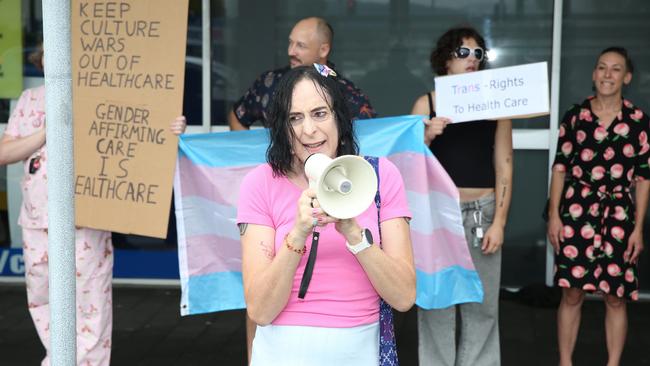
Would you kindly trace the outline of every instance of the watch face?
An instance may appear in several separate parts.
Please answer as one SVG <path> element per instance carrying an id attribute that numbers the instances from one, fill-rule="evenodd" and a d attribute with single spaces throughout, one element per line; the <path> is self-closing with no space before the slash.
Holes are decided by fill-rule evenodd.
<path id="1" fill-rule="evenodd" d="M 373 244 L 374 243 L 371 231 L 370 230 L 366 228 L 364 231 L 364 234 L 368 243 L 371 244 Z"/>

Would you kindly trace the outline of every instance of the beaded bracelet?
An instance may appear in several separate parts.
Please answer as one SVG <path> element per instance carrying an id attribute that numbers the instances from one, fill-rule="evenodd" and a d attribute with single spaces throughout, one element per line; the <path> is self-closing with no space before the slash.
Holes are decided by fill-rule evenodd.
<path id="1" fill-rule="evenodd" d="M 289 242 L 288 239 L 288 234 L 287 234 L 284 239 L 284 243 L 288 249 L 298 254 L 303 255 L 306 253 L 306 247 L 299 249 L 294 248 Z"/>

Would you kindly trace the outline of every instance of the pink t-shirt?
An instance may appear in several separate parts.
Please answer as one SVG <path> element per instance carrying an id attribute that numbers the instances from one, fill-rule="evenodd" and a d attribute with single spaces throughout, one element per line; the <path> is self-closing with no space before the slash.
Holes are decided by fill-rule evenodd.
<path id="1" fill-rule="evenodd" d="M 24 174 L 21 184 L 23 199 L 18 223 L 24 228 L 33 229 L 44 229 L 48 226 L 47 203 L 47 165 L 46 146 L 45 144 L 24 161 Z M 5 134 L 15 138 L 21 138 L 34 134 L 45 127 L 45 87 L 41 86 L 32 89 L 28 89 L 23 92 L 14 110 L 9 119 Z M 40 157 L 40 168 L 33 174 L 29 174 L 29 161 L 38 156 Z"/>
<path id="2" fill-rule="evenodd" d="M 338 327 L 351 327 L 378 322 L 379 298 L 358 260 L 346 247 L 344 237 L 336 231 L 335 226 L 332 224 L 320 229 L 320 241 L 312 278 L 304 300 L 298 299 L 298 291 L 308 256 L 308 251 L 302 258 L 295 274 L 291 294 L 285 309 L 272 321 L 273 325 L 292 325 Z M 269 226 L 275 230 L 275 252 L 279 250 L 285 237 L 293 226 L 297 207 L 297 201 L 303 190 L 284 177 L 273 178 L 271 167 L 267 163 L 256 168 L 246 176 L 241 186 L 237 218 L 237 223 L 245 223 Z M 402 178 L 396 167 L 388 159 L 380 158 L 379 163 L 381 207 L 381 221 L 401 217 L 412 217 L 408 208 Z M 375 244 L 379 244 L 379 236 L 376 207 L 374 201 L 367 210 L 356 218 L 360 226 L 371 230 Z M 311 247 L 311 235 L 307 240 L 307 247 Z"/>

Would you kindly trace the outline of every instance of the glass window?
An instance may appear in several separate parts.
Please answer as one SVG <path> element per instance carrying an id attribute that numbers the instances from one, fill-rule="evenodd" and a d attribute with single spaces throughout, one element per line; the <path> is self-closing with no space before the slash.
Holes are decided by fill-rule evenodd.
<path id="1" fill-rule="evenodd" d="M 32 64 L 28 60 L 29 55 L 34 52 L 42 41 L 42 16 L 41 11 L 42 7 L 41 0 L 23 0 L 21 13 L 22 17 L 23 36 L 24 40 L 23 45 L 23 77 L 43 78 L 43 73 Z M 8 121 L 10 108 L 10 99 L 0 99 L 0 123 L 5 123 Z"/>
<path id="2" fill-rule="evenodd" d="M 520 286 L 533 283 L 545 283 L 546 247 L 546 226 L 541 216 L 546 202 L 547 190 L 547 178 L 548 154 L 546 150 L 516 150 L 514 154 L 514 172 L 512 201 L 506 228 L 504 244 L 502 255 L 502 286 Z"/>
<path id="3" fill-rule="evenodd" d="M 7 188 L 7 183 L 6 170 L 7 170 L 5 166 L 1 166 L 0 169 L 0 247 L 9 247 L 11 243 L 10 237 L 9 218 Z"/>
<path id="4" fill-rule="evenodd" d="M 22 248 L 22 237 L 17 221 L 20 205 L 19 173 L 23 166 L 19 163 L 11 166 L 0 166 L 0 248 Z M 42 41 L 42 5 L 41 0 L 22 0 L 21 17 L 23 41 L 22 55 L 23 61 L 23 80 L 25 84 L 40 83 L 43 77 L 43 72 L 27 60 L 29 55 L 34 52 Z M 10 115 L 12 104 L 12 99 L 0 99 L 0 125 L 0 134 L 3 134 Z M 0 268 L 0 272 L 7 273 L 4 267 Z"/>
<path id="5" fill-rule="evenodd" d="M 8 121 L 9 117 L 10 104 L 10 100 L 6 99 L 0 99 L 0 123 L 5 123 Z"/>
<path id="6" fill-rule="evenodd" d="M 646 111 L 650 111 L 650 65 L 647 61 L 650 57 L 650 50 L 647 36 L 650 32 L 650 24 L 647 20 L 647 15 L 650 10 L 650 3 L 641 0 L 617 2 L 615 7 L 608 1 L 604 0 L 584 1 L 564 1 L 564 9 L 562 49 L 560 106 L 562 110 L 566 110 L 574 103 L 579 103 L 592 93 L 592 72 L 600 51 L 611 46 L 621 46 L 627 49 L 635 65 L 635 70 L 631 84 L 624 91 L 624 96 Z"/>
<path id="7" fill-rule="evenodd" d="M 380 116 L 408 114 L 415 99 L 433 88 L 433 76 L 429 64 L 429 55 L 436 39 L 450 27 L 467 24 L 473 26 L 484 35 L 491 51 L 491 68 L 543 61 L 551 62 L 553 2 L 542 0 L 354 0 L 350 1 L 330 0 L 309 1 L 305 0 L 212 0 L 210 4 L 211 34 L 210 78 L 211 96 L 211 124 L 225 125 L 232 105 L 262 72 L 287 65 L 287 40 L 290 30 L 298 19 L 315 14 L 325 17 L 336 30 L 330 59 L 341 74 L 350 79 L 367 94 Z M 598 53 L 607 46 L 620 45 L 628 48 L 637 66 L 632 84 L 626 89 L 625 96 L 650 112 L 650 73 L 644 62 L 650 55 L 647 43 L 650 25 L 646 20 L 650 4 L 640 0 L 620 1 L 613 9 L 609 0 L 573 0 L 564 2 L 560 102 L 560 109 L 564 110 L 591 93 L 591 71 Z M 517 150 L 515 154 L 514 190 L 503 256 L 503 284 L 517 286 L 533 282 L 543 282 L 546 256 L 544 224 L 540 217 L 546 197 L 549 152 L 542 150 Z M 202 0 L 190 0 L 188 23 L 184 101 L 183 110 L 190 124 L 201 125 L 203 100 L 202 23 Z M 113 235 L 116 249 L 146 249 L 150 253 L 174 253 L 176 244 L 175 222 L 172 214 L 167 240 L 117 234 Z M 24 57 L 31 53 L 42 38 L 41 0 L 23 0 Z M 0 170 L 0 247 L 9 245 L 5 229 L 11 223 L 6 207 L 7 176 L 13 176 L 9 168 Z M 514 128 L 543 129 L 549 127 L 548 116 L 514 121 Z M 0 123 L 8 120 L 9 100 L 0 100 Z M 25 61 L 24 76 L 43 77 L 32 65 Z M 650 290 L 650 276 L 640 282 Z M 650 259 L 644 255 L 646 266 Z"/>
<path id="8" fill-rule="evenodd" d="M 235 91 L 236 85 L 238 85 L 237 78 L 236 65 L 228 65 L 226 60 L 230 52 L 234 52 L 237 46 L 229 41 L 229 33 L 225 24 L 231 24 L 230 19 L 226 18 L 226 5 L 224 0 L 218 0 L 211 3 L 211 79 L 211 117 L 212 124 L 222 125 L 226 124 L 226 117 L 233 102 L 239 97 Z"/>
<path id="9" fill-rule="evenodd" d="M 220 56 L 213 48 L 213 59 L 223 63 L 234 76 L 223 92 L 228 104 L 236 101 L 262 72 L 287 65 L 287 38 L 297 19 L 319 13 L 333 25 L 335 33 L 330 59 L 344 76 L 350 79 L 366 93 L 380 116 L 409 114 L 415 98 L 433 88 L 433 76 L 429 64 L 429 55 L 436 39 L 448 28 L 463 24 L 473 25 L 485 36 L 489 46 L 494 52 L 492 66 L 497 67 L 551 60 L 552 16 L 553 4 L 547 1 L 528 1 L 524 7 L 522 1 L 433 1 L 429 0 L 317 1 L 284 0 L 259 3 L 250 1 L 217 2 L 219 9 L 224 9 L 223 18 L 213 19 L 213 33 L 223 37 L 223 43 L 213 40 L 225 54 Z M 548 116 L 516 121 L 516 128 L 548 128 Z M 213 111 L 213 121 L 223 124 L 226 116 L 220 111 Z"/>
<path id="10" fill-rule="evenodd" d="M 350 79 L 367 94 L 380 116 L 409 114 L 416 98 L 433 88 L 433 76 L 429 63 L 429 55 L 438 37 L 449 28 L 464 24 L 470 24 L 483 34 L 493 53 L 492 68 L 551 60 L 553 4 L 547 1 L 472 1 L 468 0 L 440 1 L 425 0 L 309 1 L 291 0 L 260 2 L 245 1 L 218 1 L 219 10 L 223 8 L 223 18 L 213 19 L 212 29 L 222 38 L 213 39 L 213 59 L 223 63 L 234 76 L 224 91 L 228 102 L 236 101 L 262 72 L 287 65 L 287 38 L 295 22 L 301 18 L 315 14 L 322 14 L 334 28 L 335 34 L 330 59 L 344 76 Z M 546 150 L 522 150 L 515 153 L 515 174 L 514 195 L 506 236 L 506 249 L 503 253 L 504 271 L 503 284 L 517 286 L 533 282 L 544 282 L 546 257 L 545 226 L 540 216 L 546 199 L 548 158 Z M 548 116 L 514 121 L 514 128 L 549 128 Z M 213 121 L 225 122 L 225 115 L 218 116 L 213 109 Z"/>
<path id="11" fill-rule="evenodd" d="M 202 125 L 202 107 L 203 103 L 202 74 L 203 67 L 202 56 L 202 13 L 201 0 L 190 0 L 189 4 L 186 53 L 184 97 L 183 104 L 183 114 L 186 118 L 189 125 Z"/>

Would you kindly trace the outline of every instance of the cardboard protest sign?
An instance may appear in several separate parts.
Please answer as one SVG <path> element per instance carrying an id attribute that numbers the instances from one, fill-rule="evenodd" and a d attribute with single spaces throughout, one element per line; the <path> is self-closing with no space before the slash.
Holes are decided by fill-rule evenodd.
<path id="1" fill-rule="evenodd" d="M 455 123 L 488 119 L 525 118 L 549 114 L 549 92 L 546 62 L 528 64 L 439 77 L 435 78 L 436 115 L 449 118 Z"/>
<path id="2" fill-rule="evenodd" d="M 182 113 L 188 0 L 140 0 L 124 1 L 72 0 L 72 42 L 76 221 L 78 226 L 164 238 L 166 236 L 178 139 L 169 130 L 170 123 Z"/>
<path id="3" fill-rule="evenodd" d="M 22 31 L 21 1 L 14 1 L 0 0 L 0 98 L 17 98 L 21 94 L 23 87 Z"/>

